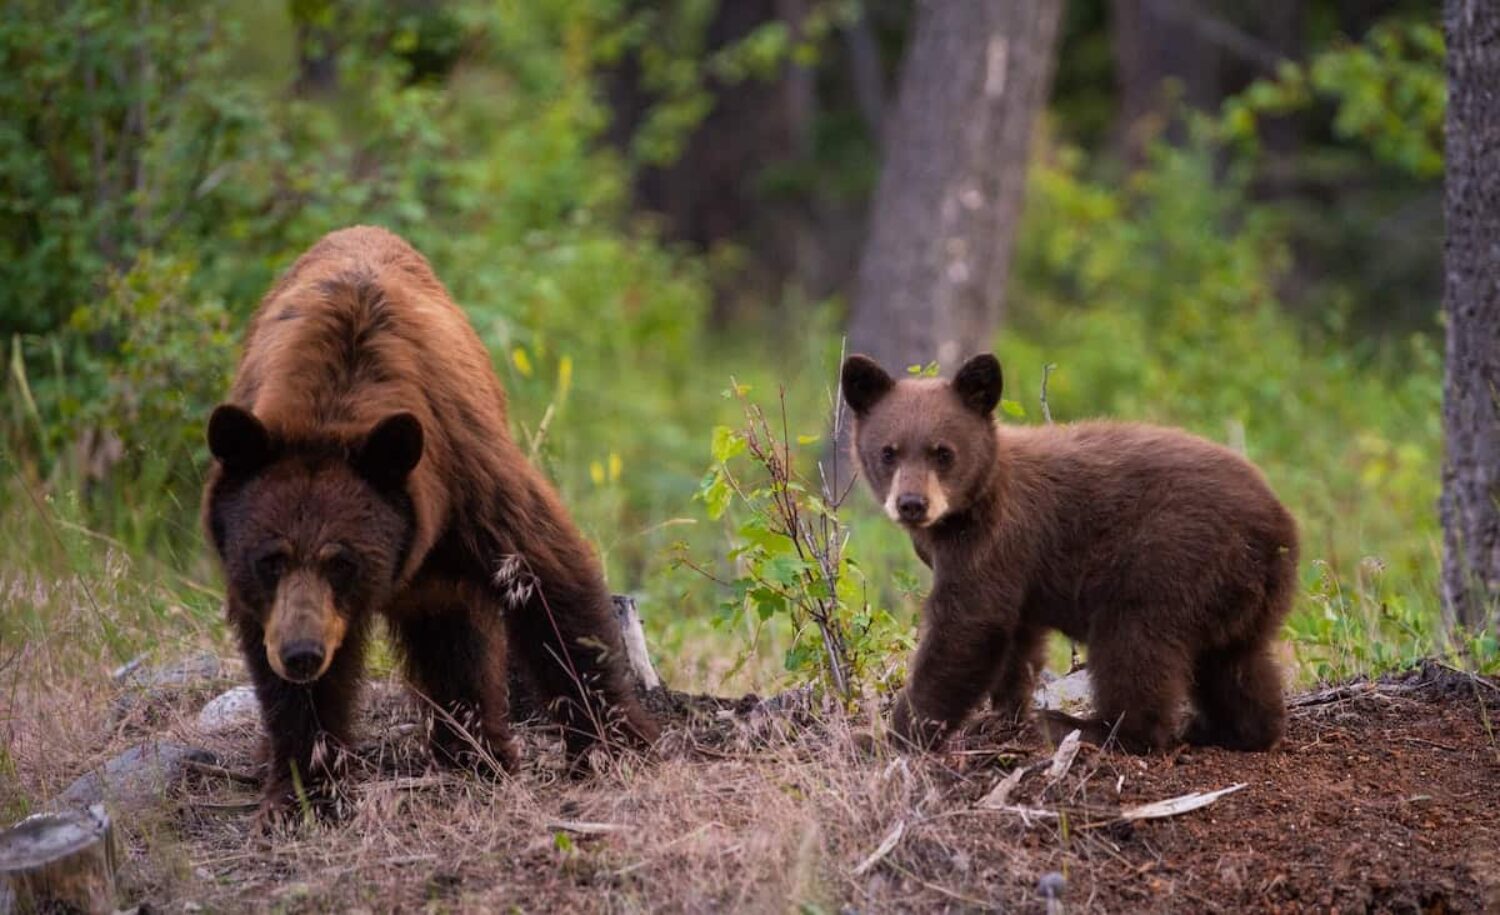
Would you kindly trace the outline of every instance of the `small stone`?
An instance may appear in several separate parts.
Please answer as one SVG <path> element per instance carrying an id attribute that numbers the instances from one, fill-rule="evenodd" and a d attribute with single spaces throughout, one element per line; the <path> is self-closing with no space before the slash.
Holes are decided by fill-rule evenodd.
<path id="1" fill-rule="evenodd" d="M 1060 872 L 1047 872 L 1038 881 L 1038 892 L 1045 900 L 1058 900 L 1062 898 L 1066 889 L 1066 879 Z"/>
<path id="2" fill-rule="evenodd" d="M 260 720 L 259 703 L 253 687 L 239 686 L 222 693 L 206 704 L 200 712 L 197 721 L 198 728 L 203 734 L 216 735 L 242 729 L 258 729 Z"/>

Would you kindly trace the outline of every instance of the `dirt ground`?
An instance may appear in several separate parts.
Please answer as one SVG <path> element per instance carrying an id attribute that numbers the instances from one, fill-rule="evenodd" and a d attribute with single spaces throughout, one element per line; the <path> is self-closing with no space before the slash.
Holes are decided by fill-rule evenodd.
<path id="1" fill-rule="evenodd" d="M 110 726 L 107 746 L 62 739 L 108 721 L 46 719 L 16 737 L 12 752 L 22 783 L 41 796 L 146 736 L 168 737 L 213 751 L 220 765 L 200 766 L 168 798 L 115 812 L 124 837 L 124 902 L 158 911 L 986 911 L 1333 911 L 1500 912 L 1500 685 L 1431 663 L 1405 674 L 1295 697 L 1287 739 L 1274 753 L 1246 754 L 1192 748 L 1144 758 L 1082 744 L 1070 763 L 1035 726 L 1019 729 L 983 716 L 943 753 L 918 757 L 867 746 L 873 718 L 851 720 L 796 695 L 769 703 L 670 699 L 659 708 L 671 726 L 659 757 L 604 762 L 595 778 L 569 782 L 548 728 L 524 727 L 527 763 L 521 774 L 496 781 L 430 767 L 423 749 L 416 707 L 394 684 L 376 684 L 368 699 L 364 742 L 347 781 L 349 814 L 343 822 L 261 832 L 255 823 L 255 734 L 250 728 L 211 737 L 194 732 L 193 716 L 205 693 L 186 691 L 156 710 L 137 705 Z M 1135 819 L 1142 804 L 1240 786 L 1206 806 L 1168 817 Z"/>

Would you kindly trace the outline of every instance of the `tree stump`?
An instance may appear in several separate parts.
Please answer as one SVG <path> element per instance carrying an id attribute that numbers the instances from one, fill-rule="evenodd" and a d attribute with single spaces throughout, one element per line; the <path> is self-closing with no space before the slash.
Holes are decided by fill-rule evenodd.
<path id="1" fill-rule="evenodd" d="M 662 682 L 650 659 L 647 644 L 635 598 L 617 594 L 612 596 L 613 608 L 620 627 L 630 679 L 639 694 L 644 697 L 654 693 L 662 686 Z M 510 713 L 518 721 L 547 718 L 546 711 L 537 700 L 534 685 L 519 665 L 511 664 L 509 674 Z"/>
<path id="2" fill-rule="evenodd" d="M 92 913 L 109 913 L 115 911 L 117 862 L 111 823 L 101 804 L 83 810 L 33 816 L 0 833 L 0 910 L 23 913 L 60 911 Z"/>
<path id="3" fill-rule="evenodd" d="M 661 685 L 661 681 L 651 662 L 641 621 L 635 599 L 625 595 L 613 595 L 612 599 L 624 642 L 628 664 L 638 689 L 646 691 L 653 690 Z"/>

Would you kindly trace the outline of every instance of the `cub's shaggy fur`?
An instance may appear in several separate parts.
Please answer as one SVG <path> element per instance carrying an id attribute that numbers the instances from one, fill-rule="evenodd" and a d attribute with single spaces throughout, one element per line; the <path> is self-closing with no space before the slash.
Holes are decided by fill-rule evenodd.
<path id="1" fill-rule="evenodd" d="M 886 512 L 909 531 L 917 553 L 933 570 L 933 586 L 923 610 L 923 632 L 905 689 L 893 709 L 892 730 L 920 746 L 936 743 L 987 694 L 997 709 L 1024 713 L 1050 628 L 1086 644 L 1100 723 L 1095 738 L 1112 726 L 1127 748 L 1167 747 L 1180 736 L 1179 708 L 1189 698 L 1195 711 L 1186 735 L 1190 741 L 1246 750 L 1271 748 L 1282 734 L 1284 719 L 1279 673 L 1269 651 L 1295 591 L 1298 550 L 1296 524 L 1255 467 L 1231 450 L 1179 431 L 1132 423 L 1092 422 L 1039 427 L 999 427 L 991 416 L 1002 390 L 1000 365 L 991 355 L 970 359 L 953 379 L 894 379 L 866 356 L 850 356 L 841 373 L 844 398 L 855 414 L 854 459 Z"/>

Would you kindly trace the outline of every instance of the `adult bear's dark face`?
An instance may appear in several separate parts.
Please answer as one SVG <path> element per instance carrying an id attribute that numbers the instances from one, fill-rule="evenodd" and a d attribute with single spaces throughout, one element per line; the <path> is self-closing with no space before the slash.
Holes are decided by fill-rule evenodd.
<path id="1" fill-rule="evenodd" d="M 908 528 L 926 528 L 969 506 L 992 472 L 997 455 L 993 411 L 1000 399 L 1002 384 L 1000 365 L 993 355 L 986 354 L 969 359 L 952 380 L 913 377 L 896 381 L 874 361 L 862 355 L 850 356 L 843 365 L 841 384 L 844 397 L 856 416 L 852 448 L 862 473 L 890 518 Z"/>
<path id="2" fill-rule="evenodd" d="M 279 677 L 294 683 L 310 683 L 326 672 L 351 626 L 389 601 L 413 535 L 413 513 L 404 482 L 421 457 L 423 440 L 420 422 L 405 412 L 385 418 L 355 445 L 278 443 L 254 414 L 230 404 L 217 407 L 209 422 L 208 445 L 224 469 L 211 508 L 209 529 L 224 566 L 227 583 L 260 624 L 268 663 Z"/>

